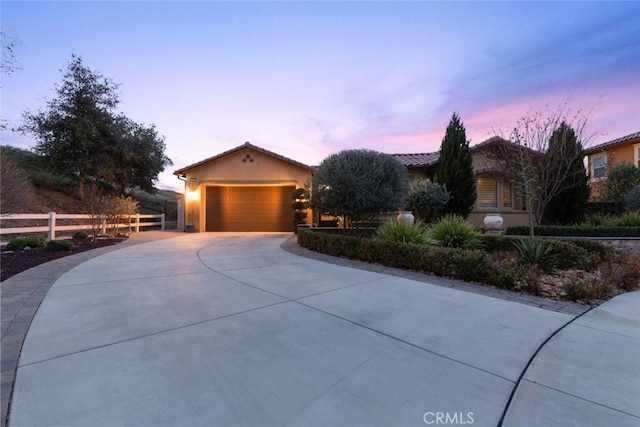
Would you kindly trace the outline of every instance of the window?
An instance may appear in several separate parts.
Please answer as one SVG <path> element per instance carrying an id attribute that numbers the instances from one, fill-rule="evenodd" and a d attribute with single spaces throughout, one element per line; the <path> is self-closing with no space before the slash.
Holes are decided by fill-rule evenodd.
<path id="1" fill-rule="evenodd" d="M 503 181 L 502 186 L 502 190 L 503 198 L 502 196 L 503 204 L 503 208 L 511 208 L 513 207 L 512 203 L 512 192 L 511 185 Z"/>
<path id="2" fill-rule="evenodd" d="M 636 166 L 640 167 L 640 143 L 634 145 L 634 163 Z"/>
<path id="3" fill-rule="evenodd" d="M 477 177 L 476 185 L 477 195 L 477 208 L 487 208 L 510 209 L 514 208 L 514 192 L 513 188 L 509 183 L 505 182 L 501 179 L 490 176 Z"/>
<path id="4" fill-rule="evenodd" d="M 601 155 L 596 157 L 593 157 L 592 162 L 592 179 L 598 179 L 606 177 L 606 155 Z"/>
<path id="5" fill-rule="evenodd" d="M 497 182 L 494 178 L 485 177 L 481 178 L 478 178 L 477 182 L 478 204 L 479 208 L 489 208 L 493 207 L 497 208 Z"/>

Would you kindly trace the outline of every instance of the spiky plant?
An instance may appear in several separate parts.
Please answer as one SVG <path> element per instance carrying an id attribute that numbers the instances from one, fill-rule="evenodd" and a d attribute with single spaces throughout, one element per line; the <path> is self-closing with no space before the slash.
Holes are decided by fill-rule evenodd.
<path id="1" fill-rule="evenodd" d="M 429 237 L 435 241 L 439 246 L 455 248 L 470 249 L 477 248 L 480 244 L 480 234 L 464 217 L 457 215 L 446 215 L 430 227 L 429 232 Z"/>
<path id="2" fill-rule="evenodd" d="M 380 240 L 394 241 L 406 243 L 422 244 L 429 243 L 429 241 L 426 228 L 420 220 L 412 224 L 403 221 L 399 222 L 395 220 L 389 220 L 380 225 L 376 231 L 375 239 Z"/>

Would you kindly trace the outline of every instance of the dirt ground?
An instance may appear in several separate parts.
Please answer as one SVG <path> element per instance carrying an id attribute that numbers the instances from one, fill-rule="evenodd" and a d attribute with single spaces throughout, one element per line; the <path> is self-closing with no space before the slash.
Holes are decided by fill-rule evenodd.
<path id="1" fill-rule="evenodd" d="M 106 238 L 93 241 L 90 239 L 72 239 L 73 249 L 69 251 L 55 251 L 44 248 L 34 248 L 26 250 L 10 251 L 3 247 L 1 252 L 0 271 L 0 281 L 3 281 L 23 271 L 41 264 L 70 255 L 101 247 L 108 246 L 120 243 L 126 240 L 126 238 Z"/>

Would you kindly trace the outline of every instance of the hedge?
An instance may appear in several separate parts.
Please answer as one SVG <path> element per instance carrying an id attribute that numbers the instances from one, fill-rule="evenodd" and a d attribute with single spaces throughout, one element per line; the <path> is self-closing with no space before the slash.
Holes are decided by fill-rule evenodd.
<path id="1" fill-rule="evenodd" d="M 299 228 L 297 238 L 300 246 L 322 253 L 334 256 L 360 260 L 396 268 L 407 269 L 469 281 L 483 282 L 487 279 L 490 266 L 490 257 L 484 250 L 466 250 L 414 244 L 358 238 L 350 236 L 322 233 Z"/>
<path id="2" fill-rule="evenodd" d="M 590 228 L 575 226 L 536 226 L 533 233 L 538 236 L 562 236 L 585 237 L 640 237 L 640 227 L 588 227 Z M 517 235 L 522 236 L 529 235 L 529 227 L 525 226 L 519 226 L 517 227 L 511 227 L 507 228 L 506 235 Z"/>

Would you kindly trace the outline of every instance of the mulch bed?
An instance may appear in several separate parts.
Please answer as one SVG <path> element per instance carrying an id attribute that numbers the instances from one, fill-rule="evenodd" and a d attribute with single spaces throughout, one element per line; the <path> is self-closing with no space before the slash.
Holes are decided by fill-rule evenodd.
<path id="1" fill-rule="evenodd" d="M 3 281 L 21 272 L 41 264 L 67 256 L 75 254 L 89 250 L 112 245 L 125 241 L 127 238 L 100 238 L 94 241 L 90 239 L 71 239 L 73 245 L 73 249 L 69 251 L 60 251 L 48 250 L 45 248 L 35 248 L 17 251 L 10 251 L 3 247 L 1 252 L 0 273 L 0 281 Z"/>

